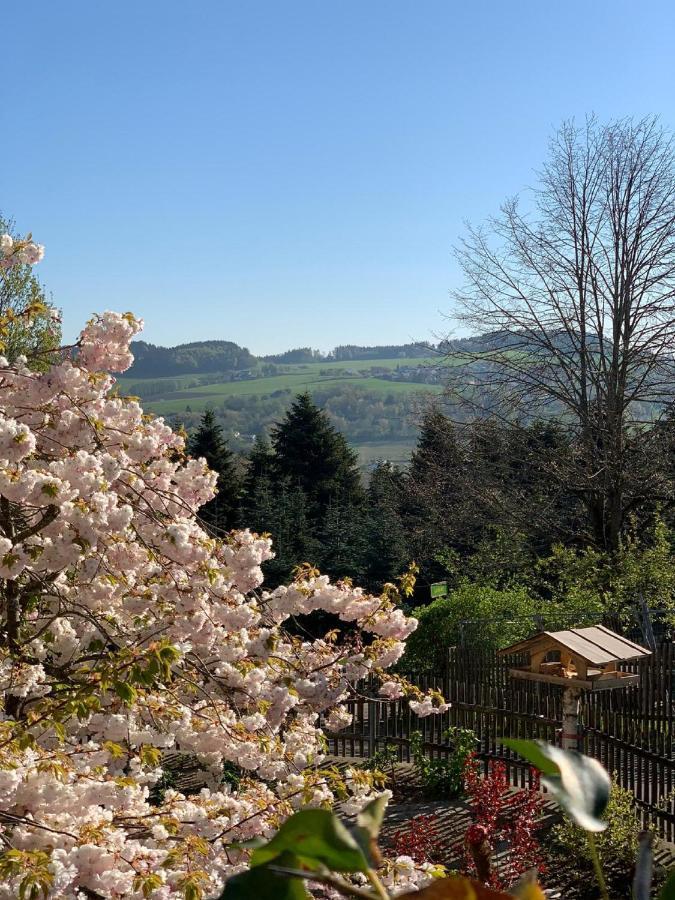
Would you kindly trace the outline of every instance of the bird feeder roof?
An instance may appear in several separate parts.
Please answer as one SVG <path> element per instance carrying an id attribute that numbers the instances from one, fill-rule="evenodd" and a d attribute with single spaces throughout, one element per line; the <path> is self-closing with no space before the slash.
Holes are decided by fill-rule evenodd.
<path id="1" fill-rule="evenodd" d="M 616 662 L 626 661 L 650 655 L 650 651 L 601 625 L 572 629 L 554 632 L 544 631 L 528 639 L 516 643 L 499 651 L 500 655 L 504 655 L 543 649 L 548 646 L 552 649 L 563 647 L 592 665 L 601 666 Z"/>

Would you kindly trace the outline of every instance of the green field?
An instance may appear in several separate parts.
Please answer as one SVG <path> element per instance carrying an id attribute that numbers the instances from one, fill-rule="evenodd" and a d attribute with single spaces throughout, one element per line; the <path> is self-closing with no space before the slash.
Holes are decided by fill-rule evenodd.
<path id="1" fill-rule="evenodd" d="M 377 394 L 408 394 L 441 390 L 441 386 L 422 382 L 392 381 L 372 374 L 373 369 L 387 369 L 393 372 L 397 367 L 438 366 L 437 361 L 429 358 L 403 359 L 391 359 L 343 362 L 322 362 L 279 366 L 280 374 L 237 381 L 221 381 L 219 375 L 183 375 L 163 377 L 136 378 L 129 376 L 119 379 L 121 392 L 140 396 L 146 409 L 159 415 L 168 415 L 184 412 L 188 404 L 193 412 L 201 412 L 209 406 L 216 407 L 228 397 L 271 396 L 282 390 L 294 395 L 305 391 L 330 390 L 337 387 L 353 385 Z"/>
<path id="2" fill-rule="evenodd" d="M 386 442 L 368 442 L 358 443 L 354 445 L 359 457 L 359 464 L 362 468 L 367 469 L 377 462 L 384 460 L 402 466 L 407 465 L 415 445 L 414 441 L 408 440 L 403 440 L 399 442 L 394 441 Z"/>
<path id="3" fill-rule="evenodd" d="M 439 369 L 442 365 L 452 365 L 452 360 L 419 357 L 293 364 L 273 364 L 275 374 L 270 374 L 270 365 L 260 361 L 255 367 L 239 373 L 239 380 L 230 380 L 232 373 L 205 373 L 139 377 L 129 374 L 117 380 L 120 393 L 139 397 L 144 410 L 194 428 L 200 415 L 208 408 L 212 408 L 223 425 L 231 446 L 239 452 L 248 453 L 255 434 L 262 434 L 281 418 L 294 396 L 308 390 L 323 406 L 357 452 L 361 468 L 368 472 L 379 459 L 406 466 L 415 444 L 417 431 L 412 422 L 412 410 L 418 406 L 416 397 L 438 393 L 443 390 L 440 375 L 437 383 L 426 383 L 427 374 L 419 368 Z M 390 372 L 395 375 L 397 369 L 401 370 L 397 376 L 416 380 L 394 381 L 382 376 Z"/>

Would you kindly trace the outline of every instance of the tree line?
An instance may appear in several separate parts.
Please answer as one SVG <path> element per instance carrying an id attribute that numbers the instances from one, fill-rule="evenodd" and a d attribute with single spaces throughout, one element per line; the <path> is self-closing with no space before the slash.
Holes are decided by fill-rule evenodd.
<path id="1" fill-rule="evenodd" d="M 565 627 L 603 620 L 616 628 L 631 624 L 642 595 L 667 628 L 674 610 L 675 566 L 671 560 L 674 522 L 672 504 L 654 499 L 629 512 L 618 548 L 610 551 L 598 540 L 583 496 L 562 477 L 574 448 L 563 424 L 533 423 L 516 428 L 491 419 L 458 424 L 435 407 L 426 413 L 409 466 L 405 468 L 381 460 L 364 483 L 348 442 L 307 393 L 296 398 L 268 441 L 260 438 L 245 460 L 230 451 L 212 414 L 207 412 L 191 441 L 191 451 L 204 457 L 220 475 L 218 496 L 201 511 L 210 526 L 225 530 L 241 523 L 273 537 L 276 557 L 266 564 L 267 581 L 273 586 L 291 578 L 296 568 L 306 562 L 337 579 L 348 578 L 370 590 L 378 590 L 402 577 L 413 562 L 417 569 L 417 586 L 411 602 L 432 630 L 432 645 L 442 632 L 444 645 L 477 636 L 503 644 L 531 630 L 537 617 L 548 616 L 547 624 Z M 662 481 L 675 485 L 675 421 L 668 417 L 649 437 L 651 446 L 658 446 Z M 449 597 L 431 604 L 430 585 L 445 581 Z M 427 642 L 419 664 L 428 665 L 435 658 Z M 419 643 L 412 637 L 412 655 Z"/>

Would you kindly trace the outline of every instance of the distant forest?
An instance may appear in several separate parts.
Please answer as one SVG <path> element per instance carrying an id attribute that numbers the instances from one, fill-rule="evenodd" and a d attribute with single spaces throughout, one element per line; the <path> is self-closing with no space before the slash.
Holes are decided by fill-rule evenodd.
<path id="1" fill-rule="evenodd" d="M 188 374 L 241 371 L 263 363 L 295 364 L 327 361 L 372 360 L 398 358 L 403 359 L 438 355 L 438 347 L 425 343 L 372 346 L 343 345 L 326 354 L 308 347 L 291 349 L 278 354 L 256 357 L 247 349 L 229 341 L 215 340 L 188 343 L 169 348 L 148 343 L 143 341 L 133 342 L 131 346 L 136 361 L 126 377 L 161 377 Z"/>

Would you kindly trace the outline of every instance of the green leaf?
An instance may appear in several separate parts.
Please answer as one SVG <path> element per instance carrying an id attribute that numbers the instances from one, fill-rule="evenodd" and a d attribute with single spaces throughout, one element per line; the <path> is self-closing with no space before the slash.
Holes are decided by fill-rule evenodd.
<path id="1" fill-rule="evenodd" d="M 386 809 L 388 800 L 385 796 L 381 795 L 368 803 L 358 814 L 356 827 L 351 830 L 371 867 L 378 868 L 382 861 L 381 855 L 378 847 L 377 840 Z"/>
<path id="2" fill-rule="evenodd" d="M 659 892 L 657 900 L 675 900 L 675 869 L 670 871 L 670 873 L 666 881 Z"/>
<path id="3" fill-rule="evenodd" d="M 127 683 L 126 682 L 116 681 L 113 686 L 113 688 L 118 697 L 127 705 L 132 705 L 135 701 L 137 696 L 137 692 L 135 688 Z"/>
<path id="4" fill-rule="evenodd" d="M 227 881 L 219 900 L 309 900 L 309 895 L 301 879 L 279 875 L 271 871 L 265 866 L 258 866 L 231 878 Z"/>
<path id="5" fill-rule="evenodd" d="M 538 769 L 545 775 L 551 775 L 555 776 L 559 774 L 558 767 L 549 757 L 543 748 L 549 746 L 538 741 L 521 739 L 510 739 L 502 739 L 501 743 L 508 748 L 512 749 Z"/>
<path id="6" fill-rule="evenodd" d="M 380 795 L 366 805 L 357 815 L 357 825 L 365 831 L 370 837 L 374 838 L 378 837 L 388 802 L 388 798 L 384 795 Z"/>
<path id="7" fill-rule="evenodd" d="M 296 813 L 284 823 L 276 834 L 266 846 L 256 849 L 251 856 L 251 866 L 256 867 L 268 862 L 286 851 L 291 852 L 302 859 L 303 863 L 309 865 L 313 863 L 323 865 L 334 871 L 353 872 L 367 872 L 368 863 L 356 840 L 335 815 L 327 810 L 319 809 L 306 809 Z"/>
<path id="8" fill-rule="evenodd" d="M 598 761 L 574 751 L 566 750 L 538 741 L 520 741 L 508 739 L 503 741 L 504 745 L 509 746 L 543 772 L 542 782 L 577 825 L 588 832 L 599 832 L 606 829 L 607 823 L 600 819 L 609 801 L 611 782 L 609 775 Z"/>

